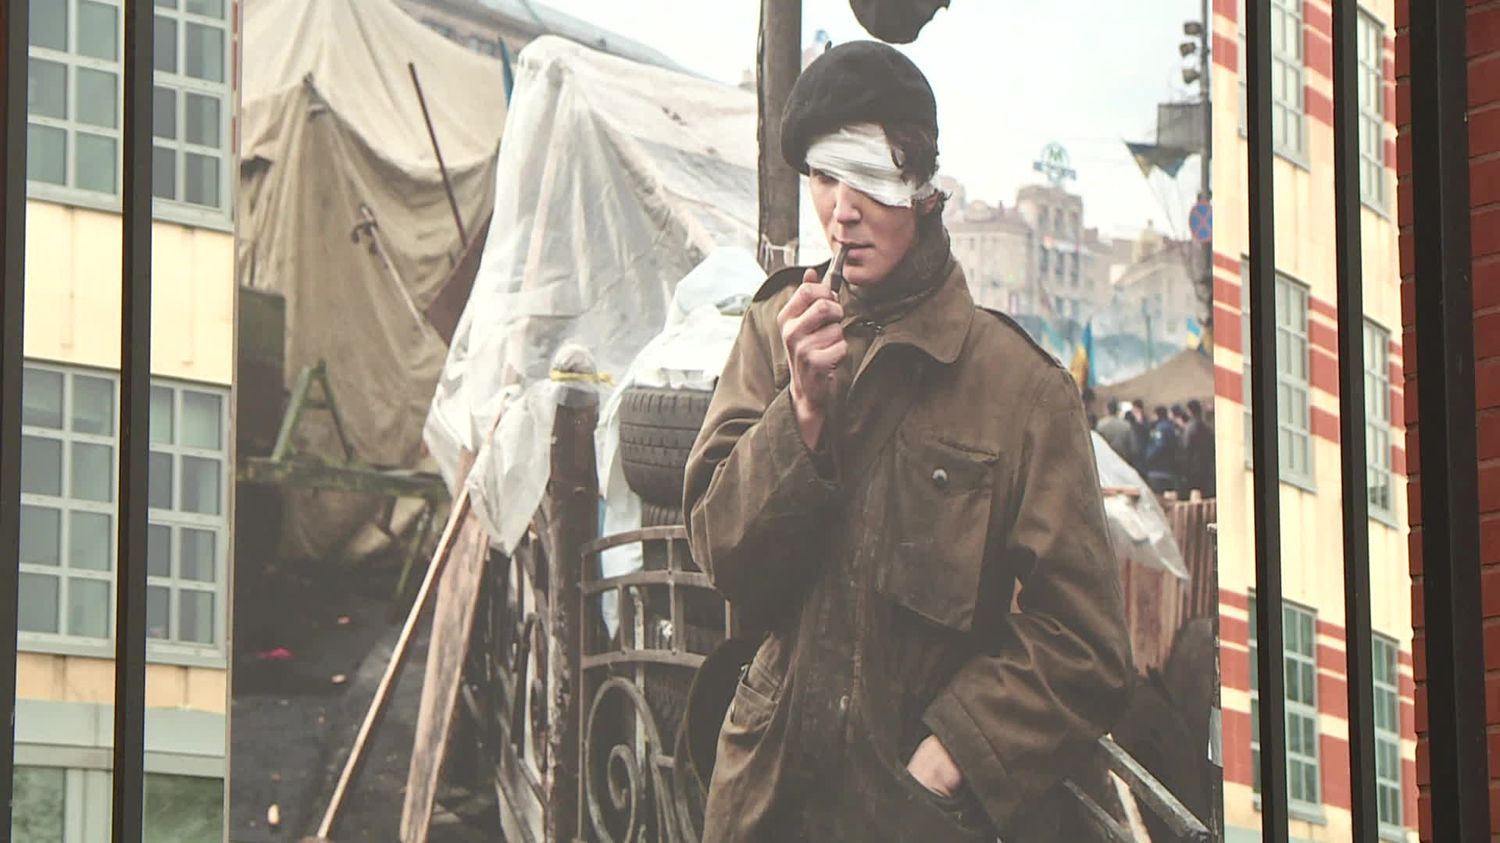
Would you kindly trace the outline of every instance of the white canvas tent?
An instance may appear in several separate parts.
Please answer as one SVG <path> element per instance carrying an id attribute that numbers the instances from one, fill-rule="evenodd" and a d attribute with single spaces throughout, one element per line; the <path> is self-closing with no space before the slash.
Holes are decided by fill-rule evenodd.
<path id="1" fill-rule="evenodd" d="M 496 207 L 475 284 L 448 355 L 426 425 L 425 440 L 451 485 L 461 448 L 478 453 L 503 404 L 531 386 L 546 383 L 554 353 L 568 342 L 591 351 L 599 370 L 618 381 L 647 342 L 663 329 L 675 285 L 717 247 L 735 247 L 754 253 L 757 245 L 756 98 L 751 92 L 616 58 L 555 37 L 542 37 L 520 52 L 507 126 L 496 172 Z M 800 261 L 810 263 L 826 259 L 828 251 L 803 192 Z M 481 456 L 470 479 L 471 488 L 502 485 L 484 473 L 505 472 L 507 460 Z M 528 519 L 536 500 L 505 500 Z M 529 460 L 544 466 L 547 438 L 542 436 Z M 502 513 L 485 512 L 489 524 L 502 523 Z"/>
<path id="2" fill-rule="evenodd" d="M 421 429 L 445 353 L 444 343 L 416 314 L 436 295 L 461 247 L 408 66 L 414 62 L 470 237 L 491 206 L 495 156 L 506 113 L 501 62 L 468 51 L 420 25 L 389 0 L 245 0 L 241 170 L 238 206 L 238 270 L 240 283 L 284 295 L 287 315 L 286 372 L 288 385 L 302 367 L 324 359 L 348 436 L 359 459 L 377 465 L 412 467 L 421 457 Z M 338 549 L 368 520 L 373 503 L 338 493 L 289 490 L 283 551 L 294 556 L 322 555 Z M 343 457 L 322 414 L 308 413 L 304 422 L 312 431 L 298 446 L 333 460 Z M 375 218 L 382 244 L 400 278 L 399 284 L 369 247 L 350 238 L 365 206 Z"/>

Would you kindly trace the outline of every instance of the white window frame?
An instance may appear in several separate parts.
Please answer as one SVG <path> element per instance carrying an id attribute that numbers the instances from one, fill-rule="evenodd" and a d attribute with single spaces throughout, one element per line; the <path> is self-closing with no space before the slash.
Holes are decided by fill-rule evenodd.
<path id="1" fill-rule="evenodd" d="M 1322 819 L 1321 797 L 1320 742 L 1321 735 L 1318 716 L 1317 626 L 1315 610 L 1283 601 L 1283 674 L 1286 679 L 1284 705 L 1286 721 L 1288 808 L 1303 818 L 1318 821 Z M 1256 657 L 1257 652 L 1256 599 L 1251 594 L 1249 601 L 1249 644 L 1252 773 L 1252 788 L 1258 800 L 1262 790 L 1260 778 L 1259 699 Z M 1312 774 L 1312 794 L 1305 790 L 1307 771 Z M 1310 743 L 1311 753 L 1304 751 Z"/>
<path id="2" fill-rule="evenodd" d="M 1366 9 L 1360 8 L 1357 15 L 1359 123 L 1360 168 L 1360 196 L 1365 205 L 1381 213 L 1386 213 L 1388 208 L 1388 185 L 1386 175 L 1386 132 L 1384 54 L 1384 24 Z"/>
<path id="3" fill-rule="evenodd" d="M 1311 407 L 1309 322 L 1309 288 L 1279 270 L 1276 274 L 1276 360 L 1278 391 L 1278 456 L 1280 481 L 1310 491 L 1315 491 L 1315 442 L 1310 429 Z M 1253 467 L 1253 435 L 1252 426 L 1250 305 L 1248 259 L 1241 257 L 1242 396 L 1245 428 L 1244 439 L 1244 458 L 1247 469 Z M 1306 465 L 1298 465 L 1291 445 L 1305 444 Z M 1299 406 L 1293 407 L 1288 399 L 1300 396 Z"/>
<path id="4" fill-rule="evenodd" d="M 1284 157 L 1297 162 L 1306 161 L 1306 132 L 1304 33 L 1302 14 L 1302 0 L 1272 0 L 1272 66 L 1273 148 Z"/>
<path id="5" fill-rule="evenodd" d="M 112 450 L 110 488 L 113 499 L 118 475 L 120 415 L 118 373 L 28 360 L 24 369 L 58 373 L 64 376 L 63 430 L 23 425 L 23 435 L 43 436 L 63 442 L 62 496 L 23 493 L 21 503 L 63 511 L 59 546 L 60 566 L 21 564 L 21 572 L 59 576 L 58 633 L 18 631 L 18 650 L 109 658 L 113 656 L 117 548 L 113 548 L 116 504 L 74 500 L 70 495 L 71 441 L 108 445 Z M 153 508 L 149 510 L 149 525 L 173 527 L 174 563 L 179 558 L 177 540 L 183 527 L 211 531 L 214 535 L 214 583 L 196 583 L 173 576 L 166 578 L 148 577 L 148 586 L 171 588 L 170 611 L 175 632 L 178 607 L 177 593 L 183 590 L 210 591 L 214 594 L 213 641 L 208 644 L 148 637 L 147 659 L 154 662 L 222 668 L 227 657 L 230 538 L 229 521 L 232 464 L 229 458 L 229 391 L 223 387 L 153 377 L 153 386 L 174 389 L 174 429 L 180 429 L 180 396 L 182 389 L 217 396 L 220 400 L 219 433 L 221 448 L 218 452 L 153 444 L 152 450 L 173 453 L 173 495 L 181 492 L 181 456 L 211 458 L 220 461 L 217 516 Z M 74 511 L 106 513 L 111 519 L 111 562 L 108 570 L 76 572 L 68 568 L 68 513 Z M 67 632 L 68 578 L 100 580 L 110 583 L 108 634 L 104 639 L 74 635 Z M 73 377 L 84 376 L 107 380 L 112 384 L 113 435 L 99 436 L 70 431 Z"/>
<path id="6" fill-rule="evenodd" d="M 1277 299 L 1277 351 L 1279 452 L 1283 453 L 1281 471 L 1290 482 L 1311 490 L 1314 483 L 1314 457 L 1315 445 L 1311 430 L 1310 339 L 1310 291 L 1307 286 L 1278 272 L 1276 289 Z M 1304 449 L 1300 454 L 1294 447 L 1299 445 Z"/>
<path id="7" fill-rule="evenodd" d="M 170 198 L 156 196 L 153 183 L 154 208 L 157 216 L 190 223 L 227 224 L 232 218 L 232 186 L 237 164 L 232 153 L 232 121 L 233 99 L 230 94 L 233 35 L 230 18 L 234 0 L 222 0 L 224 16 L 219 18 L 190 12 L 186 8 L 189 0 L 154 0 L 156 18 L 173 21 L 176 27 L 177 39 L 176 73 L 157 69 L 154 74 L 155 86 L 173 91 L 177 111 L 175 117 L 177 139 L 169 140 L 156 137 L 153 124 L 153 149 L 168 149 L 174 152 L 176 197 Z M 205 80 L 186 74 L 187 28 L 190 24 L 218 30 L 222 37 L 224 64 L 220 71 L 221 81 Z M 185 200 L 187 166 L 186 158 L 189 153 L 218 160 L 218 206 L 209 206 Z M 218 102 L 218 147 L 190 143 L 185 139 L 187 100 L 189 94 L 212 99 Z"/>
<path id="8" fill-rule="evenodd" d="M 29 58 L 63 64 L 68 72 L 66 120 L 28 115 L 28 123 L 67 131 L 64 185 L 28 178 L 28 196 L 37 200 L 120 213 L 123 184 L 123 34 L 123 0 L 86 0 L 115 10 L 115 61 L 84 56 L 78 53 L 78 6 L 83 0 L 61 0 L 68 8 L 68 49 L 64 51 L 29 45 Z M 176 91 L 177 102 L 185 101 L 184 91 L 215 98 L 219 105 L 219 147 L 215 148 L 178 143 L 168 145 L 177 151 L 177 185 L 184 186 L 184 151 L 213 156 L 219 160 L 218 207 L 209 207 L 153 196 L 153 216 L 162 221 L 232 232 L 234 170 L 232 134 L 233 99 L 230 95 L 233 36 L 229 18 L 232 0 L 224 0 L 225 17 L 221 19 L 192 14 L 160 5 L 163 0 L 154 0 L 156 16 L 176 19 L 178 30 L 178 70 L 183 69 L 185 22 L 213 26 L 223 34 L 221 82 L 211 82 L 177 74 L 155 71 L 155 85 Z M 78 67 L 111 73 L 116 77 L 115 126 L 110 130 L 76 120 L 76 74 Z M 78 131 L 110 138 L 115 143 L 114 190 L 103 192 L 78 187 L 76 179 L 76 135 Z M 176 120 L 180 136 L 184 125 L 180 109 Z"/>
<path id="9" fill-rule="evenodd" d="M 150 508 L 150 528 L 170 530 L 171 570 L 167 576 L 148 575 L 148 593 L 154 589 L 168 589 L 169 630 L 180 636 L 181 595 L 186 592 L 211 594 L 214 603 L 212 640 L 207 643 L 185 641 L 178 637 L 152 638 L 159 649 L 194 651 L 199 648 L 217 647 L 226 638 L 228 589 L 224 587 L 230 537 L 227 494 L 229 484 L 228 437 L 229 397 L 227 392 L 168 379 L 154 378 L 152 385 L 153 400 L 158 390 L 171 390 L 174 442 L 159 442 L 153 430 L 151 454 L 170 456 L 172 464 L 173 508 Z M 214 396 L 219 399 L 219 447 L 217 451 L 179 445 L 182 428 L 184 391 Z M 219 462 L 218 514 L 188 513 L 177 506 L 183 487 L 183 465 L 185 457 Z M 182 538 L 184 529 L 200 531 L 214 536 L 214 577 L 211 582 L 188 579 L 179 575 L 182 558 Z"/>
<path id="10" fill-rule="evenodd" d="M 17 630 L 22 650 L 28 642 L 45 643 L 78 642 L 90 646 L 106 647 L 112 639 L 115 603 L 114 571 L 116 523 L 115 499 L 118 473 L 119 396 L 117 379 L 110 373 L 71 368 L 28 364 L 27 369 L 59 375 L 63 378 L 60 428 L 22 424 L 22 435 L 57 442 L 61 451 L 58 495 L 21 491 L 21 506 L 52 510 L 59 513 L 58 557 L 57 566 L 23 562 L 19 564 L 19 573 L 57 578 L 57 627 L 56 632 Z M 111 388 L 111 433 L 106 436 L 72 431 L 74 382 L 77 376 L 109 381 Z M 74 444 L 107 447 L 110 451 L 109 501 L 103 502 L 73 497 L 71 487 Z M 71 518 L 75 513 L 102 516 L 108 519 L 109 566 L 103 571 L 71 566 Z M 69 623 L 70 592 L 74 584 L 81 581 L 102 582 L 108 586 L 105 621 L 106 637 L 99 638 L 72 633 Z"/>
<path id="11" fill-rule="evenodd" d="M 1316 613 L 1312 610 L 1284 602 L 1283 627 L 1287 679 L 1286 694 L 1288 781 L 1288 802 L 1313 810 L 1320 810 L 1321 796 L 1319 729 Z M 1308 773 L 1311 777 L 1310 794 L 1307 789 Z M 1300 741 L 1294 740 L 1294 733 L 1300 731 Z"/>
<path id="12" fill-rule="evenodd" d="M 1394 438 L 1391 422 L 1392 401 L 1389 368 L 1389 352 L 1390 332 L 1368 318 L 1364 322 L 1364 369 L 1368 508 L 1370 516 L 1388 524 L 1396 524 L 1396 502 L 1392 454 Z"/>
<path id="13" fill-rule="evenodd" d="M 28 169 L 28 191 L 44 196 L 49 193 L 75 197 L 88 205 L 113 202 L 117 207 L 122 177 L 123 72 L 120 59 L 123 53 L 123 10 L 118 0 L 54 0 L 66 6 L 66 49 L 61 50 L 31 44 L 28 33 L 28 56 L 30 61 L 44 61 L 62 65 L 66 70 L 64 118 L 31 114 L 28 101 L 28 143 L 31 125 L 65 131 L 64 180 L 62 184 L 32 179 Z M 114 143 L 114 183 L 111 191 L 103 192 L 78 186 L 77 180 L 77 137 L 80 132 L 109 139 Z M 78 119 L 77 78 L 80 69 L 112 74 L 115 80 L 114 126 L 110 127 L 97 126 Z M 115 12 L 114 60 L 83 55 L 79 50 L 79 6 L 84 2 L 109 7 Z M 28 156 L 28 163 L 38 160 L 35 156 Z M 32 26 L 40 16 L 34 16 Z"/>
<path id="14" fill-rule="evenodd" d="M 1393 639 L 1376 633 L 1372 638 L 1373 669 L 1372 674 L 1373 687 L 1377 806 L 1381 836 L 1393 840 L 1405 840 L 1400 718 L 1399 663 L 1400 644 Z"/>
<path id="15" fill-rule="evenodd" d="M 1272 90 L 1272 132 L 1274 153 L 1300 166 L 1307 166 L 1307 129 L 1305 95 L 1304 27 L 1300 0 L 1272 0 L 1271 24 Z M 1239 127 L 1242 135 L 1248 132 L 1248 91 L 1246 0 L 1238 0 L 1237 19 L 1239 99 Z M 1289 29 L 1294 33 L 1289 40 L 1284 32 Z"/>

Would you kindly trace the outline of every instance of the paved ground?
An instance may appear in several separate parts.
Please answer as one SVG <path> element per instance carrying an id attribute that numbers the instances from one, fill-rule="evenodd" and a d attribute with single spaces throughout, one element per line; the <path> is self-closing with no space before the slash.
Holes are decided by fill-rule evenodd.
<path id="1" fill-rule="evenodd" d="M 392 607 L 393 576 L 370 574 L 371 568 L 308 564 L 261 571 L 242 570 L 237 574 L 230 750 L 230 840 L 234 843 L 284 843 L 314 832 L 399 634 L 407 606 Z M 335 837 L 336 841 L 392 841 L 397 835 L 426 648 L 425 623 L 398 681 L 395 697 L 367 753 L 367 762 L 344 809 Z M 435 843 L 500 840 L 492 797 L 484 786 L 447 786 L 440 793 L 431 839 Z M 280 826 L 269 828 L 266 814 L 273 803 L 280 809 Z M 280 660 L 263 657 L 280 647 L 291 655 Z"/>

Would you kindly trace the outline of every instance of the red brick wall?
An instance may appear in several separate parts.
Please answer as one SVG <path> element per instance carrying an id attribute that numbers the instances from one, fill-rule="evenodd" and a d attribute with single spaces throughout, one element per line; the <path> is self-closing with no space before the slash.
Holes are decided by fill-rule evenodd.
<path id="1" fill-rule="evenodd" d="M 1500 833 L 1500 493 L 1500 1 L 1468 0 L 1468 64 L 1473 268 L 1480 510 L 1486 649 L 1492 827 Z M 1401 228 L 1401 258 L 1405 370 L 1405 405 L 1411 523 L 1410 550 L 1415 634 L 1416 722 L 1418 741 L 1419 824 L 1423 841 L 1432 841 L 1429 791 L 1430 779 L 1426 745 L 1427 720 L 1422 578 L 1419 441 L 1420 426 L 1416 411 L 1418 378 L 1413 303 L 1413 265 L 1410 122 L 1410 58 L 1408 0 L 1396 0 L 1398 222 Z"/>

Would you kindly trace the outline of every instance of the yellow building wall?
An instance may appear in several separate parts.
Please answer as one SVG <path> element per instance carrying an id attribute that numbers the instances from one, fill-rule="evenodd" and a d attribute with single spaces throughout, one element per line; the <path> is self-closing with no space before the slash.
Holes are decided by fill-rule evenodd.
<path id="1" fill-rule="evenodd" d="M 114 661 L 106 659 L 23 652 L 17 654 L 17 698 L 110 705 L 114 700 Z M 159 664 L 147 664 L 146 702 L 149 708 L 188 709 L 224 714 L 227 710 L 227 671 L 220 668 L 187 667 Z"/>
<path id="2" fill-rule="evenodd" d="M 1314 492 L 1279 483 L 1282 525 L 1282 574 L 1285 599 L 1316 610 L 1319 621 L 1338 628 L 1338 636 L 1319 635 L 1319 644 L 1339 651 L 1340 664 L 1320 664 L 1320 676 L 1344 691 L 1342 630 L 1345 626 L 1340 447 L 1336 440 L 1339 405 L 1336 382 L 1331 391 L 1312 386 L 1312 407 L 1333 418 L 1333 438 L 1314 435 Z M 1328 338 L 1336 334 L 1336 283 L 1334 157 L 1332 128 L 1308 113 L 1305 166 L 1274 158 L 1276 268 L 1307 286 L 1313 299 L 1328 306 L 1329 312 L 1311 311 L 1309 318 Z M 1242 633 L 1237 641 L 1226 630 L 1242 628 L 1247 614 L 1231 596 L 1252 593 L 1255 581 L 1253 519 L 1255 477 L 1248 468 L 1240 381 L 1248 336 L 1239 343 L 1215 343 L 1218 390 L 1216 406 L 1220 589 L 1227 594 L 1221 609 L 1226 631 L 1222 652 L 1224 663 L 1249 657 Z M 1238 269 L 1229 269 L 1249 252 L 1248 144 L 1239 127 L 1239 81 L 1233 59 L 1214 62 L 1214 201 L 1216 269 L 1216 337 L 1238 334 L 1240 309 Z M 1393 468 L 1394 525 L 1372 517 L 1369 522 L 1372 627 L 1400 643 L 1404 766 L 1402 787 L 1414 795 L 1415 740 L 1410 732 L 1412 711 L 1411 588 L 1407 561 L 1407 485 L 1399 456 Z M 1397 346 L 1402 339 L 1394 156 L 1387 156 L 1385 212 L 1362 210 L 1363 315 L 1384 328 Z M 1248 778 L 1227 773 L 1225 791 L 1226 822 L 1231 827 L 1259 829 L 1260 819 Z M 1323 824 L 1291 820 L 1290 835 L 1310 841 L 1347 841 L 1352 835 L 1350 811 L 1325 804 Z M 1234 734 L 1228 723 L 1237 712 L 1248 725 L 1249 687 L 1231 687 L 1233 672 L 1226 668 L 1223 704 L 1226 720 L 1224 753 L 1249 755 L 1248 734 Z M 1332 14 L 1326 1 L 1307 2 L 1308 57 L 1323 39 L 1319 22 Z M 1347 720 L 1327 714 L 1330 701 L 1320 700 L 1322 736 L 1347 741 Z M 1331 102 L 1332 84 L 1326 76 L 1309 66 L 1306 75 L 1310 111 L 1318 94 Z M 1377 0 L 1362 7 L 1385 23 L 1388 61 L 1395 12 L 1391 0 Z M 1401 378 L 1392 377 L 1393 445 L 1403 446 Z M 1218 50 L 1238 39 L 1234 17 L 1219 14 L 1213 27 Z M 1348 777 L 1320 759 L 1323 779 Z M 1387 112 L 1386 137 L 1395 139 L 1393 113 Z M 1399 370 L 1401 353 L 1392 349 L 1390 362 Z M 1402 818 L 1409 829 L 1416 825 L 1415 811 Z M 1323 354 L 1314 340 L 1312 355 Z M 1226 757 L 1226 771 L 1237 766 Z"/>
<path id="3" fill-rule="evenodd" d="M 28 359 L 119 371 L 120 327 L 122 228 L 118 214 L 40 201 L 28 201 L 27 238 L 25 352 Z M 234 238 L 231 234 L 158 221 L 153 224 L 152 259 L 153 277 L 151 369 L 158 376 L 227 386 L 233 382 L 234 346 Z M 18 654 L 17 695 L 25 699 L 112 704 L 114 697 L 114 662 L 107 659 L 24 652 Z M 147 666 L 147 707 L 224 713 L 227 709 L 228 674 L 225 668 L 151 664 Z"/>
<path id="4" fill-rule="evenodd" d="M 28 202 L 25 334 L 25 352 L 28 358 L 115 370 L 119 369 L 122 230 L 118 214 L 32 200 Z M 182 226 L 158 221 L 153 226 L 152 372 L 159 376 L 223 385 L 233 382 L 234 237 L 230 233 Z"/>

